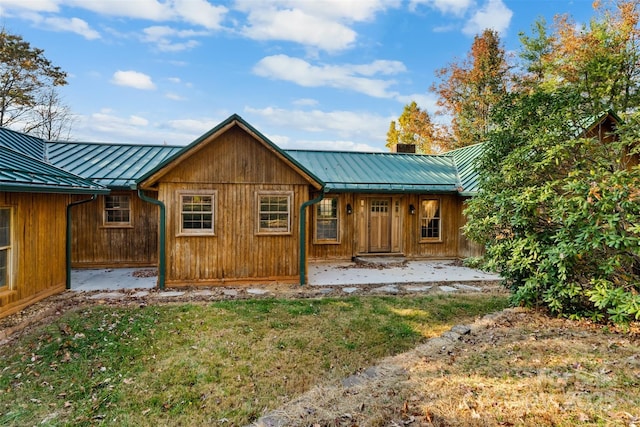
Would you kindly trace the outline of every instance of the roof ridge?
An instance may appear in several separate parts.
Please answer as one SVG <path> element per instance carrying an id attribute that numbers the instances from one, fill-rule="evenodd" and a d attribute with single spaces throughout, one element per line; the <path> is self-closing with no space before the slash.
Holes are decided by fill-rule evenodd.
<path id="1" fill-rule="evenodd" d="M 132 143 L 101 142 L 95 142 L 73 141 L 52 141 L 42 140 L 47 144 L 62 144 L 85 145 L 93 145 L 116 146 L 124 146 L 143 147 L 164 148 L 162 147 L 173 148 L 182 148 L 187 145 L 160 144 L 152 144 L 146 143 L 142 144 Z"/>

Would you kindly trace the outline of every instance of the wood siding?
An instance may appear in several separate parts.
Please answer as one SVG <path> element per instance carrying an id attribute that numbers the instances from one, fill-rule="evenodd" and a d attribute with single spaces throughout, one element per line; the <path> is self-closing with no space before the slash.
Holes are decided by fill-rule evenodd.
<path id="1" fill-rule="evenodd" d="M 192 156 L 176 165 L 160 179 L 158 198 L 165 203 L 167 212 L 166 243 L 167 259 L 166 280 L 167 286 L 176 286 L 238 282 L 272 281 L 293 282 L 299 279 L 299 208 L 309 197 L 310 185 L 305 179 L 266 147 L 238 127 L 234 127 L 214 140 L 208 142 Z M 206 192 L 215 191 L 214 218 L 214 235 L 185 235 L 180 232 L 181 219 L 180 198 L 185 191 L 195 194 L 199 190 Z M 257 233 L 257 194 L 267 191 L 291 195 L 291 205 L 289 221 L 290 232 L 285 234 L 263 235 Z"/>
<path id="2" fill-rule="evenodd" d="M 464 199 L 456 195 L 417 194 L 393 195 L 377 195 L 344 193 L 339 195 L 338 209 L 340 210 L 339 221 L 340 238 L 338 243 L 318 243 L 312 240 L 309 249 L 309 259 L 314 260 L 349 260 L 356 256 L 369 254 L 371 247 L 369 240 L 369 213 L 371 200 L 391 199 L 391 248 L 389 252 L 416 259 L 456 258 L 476 255 L 480 250 L 465 238 L 461 231 L 464 221 L 463 211 Z M 440 200 L 441 220 L 441 239 L 437 241 L 423 241 L 420 236 L 420 201 L 425 198 Z M 313 236 L 315 224 L 315 210 L 309 214 L 309 236 Z M 350 215 L 345 212 L 348 203 L 352 206 L 354 212 Z M 416 214 L 410 214 L 409 208 L 413 204 Z"/>
<path id="3" fill-rule="evenodd" d="M 120 267 L 141 267 L 156 266 L 158 259 L 158 221 L 159 215 L 157 206 L 143 201 L 132 191 L 112 191 L 114 195 L 128 195 L 130 199 L 131 226 L 113 227 L 104 225 L 104 196 L 100 196 L 94 201 L 72 207 L 72 268 Z M 85 199 L 89 196 L 76 196 L 75 200 Z"/>
<path id="4" fill-rule="evenodd" d="M 9 287 L 0 289 L 0 317 L 4 317 L 17 311 L 46 297 L 65 290 L 66 280 L 65 248 L 66 228 L 66 207 L 70 200 L 70 196 L 55 194 L 25 193 L 10 193 L 0 192 L 0 207 L 8 207 L 12 208 L 11 227 L 11 282 Z"/>

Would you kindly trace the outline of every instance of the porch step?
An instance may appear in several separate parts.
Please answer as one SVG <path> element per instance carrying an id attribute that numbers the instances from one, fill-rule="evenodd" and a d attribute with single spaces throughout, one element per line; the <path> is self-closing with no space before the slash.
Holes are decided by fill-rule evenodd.
<path id="1" fill-rule="evenodd" d="M 353 260 L 356 264 L 369 267 L 377 267 L 381 268 L 390 267 L 398 267 L 405 266 L 407 262 L 407 258 L 400 256 L 356 256 Z"/>

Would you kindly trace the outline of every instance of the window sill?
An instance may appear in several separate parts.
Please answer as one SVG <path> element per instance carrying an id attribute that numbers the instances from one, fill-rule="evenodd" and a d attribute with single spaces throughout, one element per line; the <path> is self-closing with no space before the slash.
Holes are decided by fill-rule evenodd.
<path id="1" fill-rule="evenodd" d="M 313 244 L 320 245 L 337 245 L 341 244 L 341 242 L 336 240 L 315 240 L 314 239 Z"/>
<path id="2" fill-rule="evenodd" d="M 208 231 L 210 232 L 183 232 L 176 234 L 176 237 L 216 237 L 216 233 Z"/>
<path id="3" fill-rule="evenodd" d="M 258 236 L 288 236 L 292 235 L 292 231 L 281 231 L 267 232 L 263 231 L 261 232 L 256 232 L 255 235 Z"/>
<path id="4" fill-rule="evenodd" d="M 422 239 L 418 242 L 421 244 L 438 243 L 443 243 L 443 240 L 439 238 L 433 238 L 429 239 Z"/>
<path id="5" fill-rule="evenodd" d="M 103 225 L 99 227 L 102 229 L 132 229 L 135 227 L 131 224 L 119 224 L 107 225 L 103 224 Z"/>

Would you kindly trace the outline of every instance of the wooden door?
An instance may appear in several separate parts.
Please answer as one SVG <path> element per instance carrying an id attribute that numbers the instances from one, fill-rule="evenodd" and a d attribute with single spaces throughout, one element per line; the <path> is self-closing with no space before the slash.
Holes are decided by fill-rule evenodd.
<path id="1" fill-rule="evenodd" d="M 381 199 L 378 198 L 370 200 L 369 215 L 369 252 L 390 252 L 391 246 L 391 199 L 387 198 Z"/>

